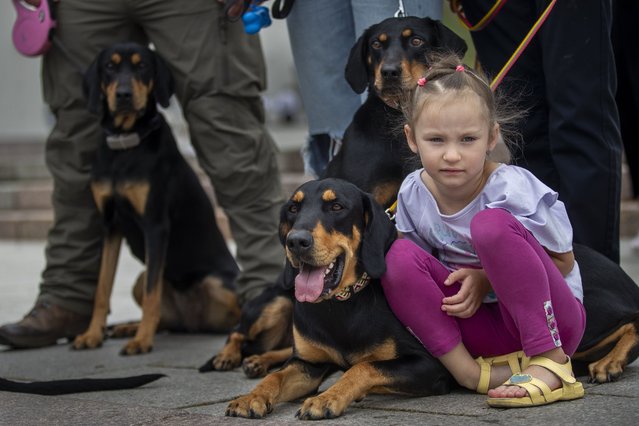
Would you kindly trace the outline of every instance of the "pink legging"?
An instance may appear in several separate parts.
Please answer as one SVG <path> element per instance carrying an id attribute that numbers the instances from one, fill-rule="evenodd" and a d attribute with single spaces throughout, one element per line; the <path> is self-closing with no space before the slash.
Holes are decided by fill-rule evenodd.
<path id="1" fill-rule="evenodd" d="M 437 259 L 407 239 L 397 240 L 386 255 L 387 271 L 382 277 L 382 283 L 387 300 L 397 317 L 422 343 L 429 352 L 438 357 L 448 353 L 461 341 L 473 357 L 501 355 L 523 349 L 529 357 L 561 346 L 569 356 L 575 352 L 585 329 L 585 312 L 581 303 L 575 298 L 561 273 L 536 239 L 513 215 L 502 209 L 488 209 L 480 212 L 471 220 L 471 236 L 473 245 L 498 299 L 497 303 L 483 303 L 472 317 L 464 319 L 448 315 L 441 310 L 443 298 L 456 294 L 461 287 L 459 282 L 449 286 L 443 284 L 450 272 Z"/>

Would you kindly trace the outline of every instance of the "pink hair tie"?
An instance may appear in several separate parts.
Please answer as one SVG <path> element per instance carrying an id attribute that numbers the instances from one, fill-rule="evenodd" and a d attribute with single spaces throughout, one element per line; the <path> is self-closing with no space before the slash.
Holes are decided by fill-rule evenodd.
<path id="1" fill-rule="evenodd" d="M 457 73 L 458 72 L 462 72 L 466 70 L 465 69 L 463 65 L 458 65 L 456 68 Z"/>
<path id="2" fill-rule="evenodd" d="M 424 77 L 422 77 L 417 80 L 417 84 L 419 87 L 423 87 L 427 82 L 427 79 Z"/>

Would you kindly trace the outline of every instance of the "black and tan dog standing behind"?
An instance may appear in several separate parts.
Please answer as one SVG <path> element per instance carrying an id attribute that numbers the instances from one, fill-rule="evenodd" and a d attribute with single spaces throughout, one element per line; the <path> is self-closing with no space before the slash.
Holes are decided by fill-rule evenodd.
<path id="1" fill-rule="evenodd" d="M 427 59 L 429 54 L 439 51 L 453 51 L 462 55 L 466 50 L 466 42 L 440 22 L 429 18 L 405 17 L 387 19 L 368 28 L 359 38 L 351 50 L 345 73 L 347 81 L 358 94 L 368 89 L 367 101 L 358 109 L 345 133 L 342 150 L 329 164 L 323 177 L 342 178 L 373 194 L 378 204 L 388 207 L 393 201 L 404 177 L 413 167 L 405 161 L 411 154 L 399 125 L 403 116 L 397 106 L 404 89 L 413 88 L 428 66 Z M 230 335 L 225 347 L 201 367 L 200 371 L 229 370 L 241 365 L 248 377 L 262 376 L 272 367 L 282 364 L 290 354 L 290 313 L 292 309 L 291 295 L 281 288 L 281 283 L 267 290 L 260 298 L 250 301 L 242 307 L 242 316 L 239 324 Z"/>
<path id="2" fill-rule="evenodd" d="M 346 80 L 356 93 L 369 92 L 366 100 L 357 111 L 345 133 L 341 150 L 329 163 L 323 177 L 332 177 L 344 179 L 356 185 L 361 189 L 372 194 L 380 205 L 388 207 L 393 203 L 402 181 L 407 174 L 415 168 L 410 160 L 413 156 L 409 149 L 402 129 L 403 117 L 400 106 L 403 94 L 416 87 L 418 79 L 424 75 L 428 67 L 428 58 L 436 52 L 453 52 L 462 57 L 467 49 L 465 41 L 440 22 L 429 18 L 405 17 L 401 18 L 389 18 L 368 28 L 359 38 L 351 50 L 347 63 L 345 73 Z"/>
<path id="3" fill-rule="evenodd" d="M 158 327 L 176 330 L 225 332 L 237 323 L 240 312 L 234 289 L 234 282 L 239 270 L 216 223 L 212 206 L 196 175 L 180 153 L 169 126 L 157 109 L 156 102 L 166 107 L 173 90 L 172 78 L 166 65 L 158 55 L 146 47 L 131 42 L 111 46 L 100 53 L 86 74 L 85 85 L 89 100 L 89 109 L 94 112 L 101 110 L 105 141 L 99 148 L 92 173 L 91 188 L 96 205 L 103 218 L 105 233 L 101 264 L 92 319 L 89 328 L 74 340 L 73 347 L 79 349 L 99 347 L 103 342 L 113 283 L 122 239 L 126 239 L 134 256 L 145 264 L 145 272 L 140 275 L 134 288 L 134 296 L 143 309 L 141 322 L 126 330 L 134 336 L 120 352 L 127 355 L 150 352 Z"/>
<path id="4" fill-rule="evenodd" d="M 320 419 L 340 416 L 353 401 L 360 400 L 370 393 L 397 393 L 418 396 L 448 393 L 454 381 L 447 371 L 395 317 L 385 299 L 379 278 L 385 271 L 384 255 L 396 237 L 395 228 L 372 196 L 340 178 L 306 182 L 297 189 L 281 210 L 280 237 L 287 254 L 286 286 L 294 288 L 295 298 L 293 320 L 293 355 L 281 370 L 268 374 L 250 394 L 238 398 L 229 404 L 226 415 L 259 418 L 271 412 L 275 404 L 313 394 L 328 375 L 341 369 L 344 373 L 334 385 L 318 395 L 306 399 L 297 414 L 299 419 Z"/>

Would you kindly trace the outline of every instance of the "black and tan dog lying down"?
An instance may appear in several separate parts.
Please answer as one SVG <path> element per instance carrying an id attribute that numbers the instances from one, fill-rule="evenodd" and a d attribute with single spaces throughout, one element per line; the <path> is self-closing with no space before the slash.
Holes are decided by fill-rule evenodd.
<path id="1" fill-rule="evenodd" d="M 323 380 L 335 371 L 345 371 L 336 383 L 320 394 L 306 398 L 296 416 L 302 419 L 320 419 L 340 416 L 352 402 L 363 398 L 370 393 L 397 393 L 406 395 L 423 396 L 447 393 L 456 385 L 449 373 L 399 322 L 389 308 L 378 280 L 385 270 L 384 254 L 397 236 L 394 226 L 371 196 L 344 180 L 326 179 L 306 183 L 296 190 L 281 212 L 280 236 L 287 255 L 287 266 L 281 280 L 295 296 L 293 311 L 293 341 L 292 356 L 280 370 L 268 374 L 252 392 L 230 402 L 226 415 L 259 418 L 271 412 L 275 404 L 315 394 Z M 575 255 L 583 273 L 588 326 L 573 364 L 578 374 L 589 372 L 592 380 L 602 382 L 616 379 L 638 355 L 639 289 L 620 267 L 585 246 L 575 246 Z M 286 296 L 282 289 L 278 297 Z"/>
<path id="2" fill-rule="evenodd" d="M 428 18 L 405 17 L 386 19 L 370 27 L 360 36 L 350 52 L 345 71 L 346 80 L 357 94 L 368 90 L 368 98 L 355 114 L 345 134 L 343 148 L 329 164 L 324 176 L 344 179 L 371 193 L 377 202 L 387 207 L 391 205 L 403 179 L 414 167 L 405 161 L 411 154 L 402 132 L 398 132 L 397 125 L 401 120 L 402 113 L 397 107 L 403 91 L 415 87 L 418 78 L 422 76 L 428 67 L 427 57 L 435 51 L 453 51 L 462 55 L 466 50 L 466 42 L 438 21 Z M 241 365 L 248 377 L 263 376 L 270 367 L 283 364 L 291 353 L 291 318 L 292 306 L 291 295 L 285 292 L 282 275 L 278 283 L 259 297 L 243 305 L 239 324 L 232 332 L 225 347 L 201 367 L 201 371 L 228 370 Z"/>
<path id="3" fill-rule="evenodd" d="M 385 270 L 384 255 L 397 236 L 394 226 L 371 196 L 344 180 L 326 179 L 306 183 L 297 190 L 281 210 L 280 236 L 286 250 L 287 260 L 284 282 L 294 288 L 295 298 L 293 313 L 293 355 L 281 370 L 268 374 L 251 393 L 231 402 L 226 412 L 228 416 L 262 417 L 271 411 L 276 403 L 293 400 L 314 393 L 327 376 L 339 370 L 345 371 L 338 381 L 326 391 L 305 401 L 297 416 L 302 419 L 319 419 L 340 416 L 354 400 L 361 399 L 369 393 L 399 393 L 424 396 L 447 393 L 453 384 L 452 378 L 439 361 L 432 357 L 395 317 L 387 303 L 378 280 Z"/>

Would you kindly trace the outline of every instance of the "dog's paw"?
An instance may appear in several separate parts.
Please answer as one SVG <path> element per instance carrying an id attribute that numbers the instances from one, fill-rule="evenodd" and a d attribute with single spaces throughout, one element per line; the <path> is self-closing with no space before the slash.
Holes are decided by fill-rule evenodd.
<path id="1" fill-rule="evenodd" d="M 627 361 L 625 360 L 619 360 L 609 355 L 596 362 L 591 363 L 588 367 L 590 375 L 589 382 L 592 383 L 604 383 L 616 381 L 622 374 Z"/>
<path id="2" fill-rule="evenodd" d="M 335 418 L 341 416 L 345 410 L 347 405 L 341 400 L 337 398 L 323 394 L 306 399 L 301 407 L 296 414 L 296 417 L 302 420 L 315 420 Z"/>
<path id="3" fill-rule="evenodd" d="M 133 355 L 144 354 L 149 352 L 153 349 L 152 341 L 148 342 L 136 339 L 132 339 L 124 346 L 120 352 L 120 355 Z"/>
<path id="4" fill-rule="evenodd" d="M 240 366 L 242 361 L 240 353 L 229 353 L 221 352 L 213 358 L 212 358 L 211 362 L 213 366 L 214 370 L 221 371 L 227 371 L 231 370 Z"/>
<path id="5" fill-rule="evenodd" d="M 225 416 L 236 417 L 253 418 L 257 419 L 262 418 L 271 412 L 272 412 L 272 404 L 268 401 L 266 397 L 252 394 L 248 394 L 240 397 L 230 402 L 225 412 Z"/>
<path id="6" fill-rule="evenodd" d="M 262 359 L 259 355 L 252 355 L 252 356 L 245 358 L 242 363 L 242 368 L 245 374 L 249 378 L 255 378 L 262 377 L 266 375 L 268 371 L 268 366 Z"/>
<path id="7" fill-rule="evenodd" d="M 113 338 L 118 338 L 133 337 L 137 333 L 139 322 L 134 323 L 118 324 L 110 328 L 109 332 L 109 336 Z"/>
<path id="8" fill-rule="evenodd" d="M 94 349 L 102 346 L 104 338 L 103 333 L 87 332 L 82 334 L 75 337 L 72 344 L 72 348 L 77 350 L 90 349 Z"/>

